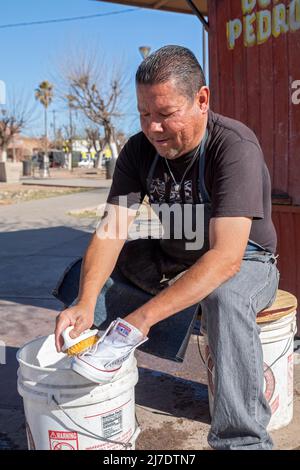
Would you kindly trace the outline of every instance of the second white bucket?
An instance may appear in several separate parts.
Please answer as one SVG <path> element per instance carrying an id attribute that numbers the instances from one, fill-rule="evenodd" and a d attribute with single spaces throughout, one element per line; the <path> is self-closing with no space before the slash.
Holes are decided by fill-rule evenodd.
<path id="1" fill-rule="evenodd" d="M 268 430 L 271 431 L 282 428 L 290 423 L 293 417 L 293 370 L 294 366 L 293 355 L 293 341 L 296 330 L 296 314 L 295 312 L 277 320 L 260 324 L 261 329 L 260 333 L 260 337 L 262 345 L 264 362 L 264 392 L 270 406 L 272 413 L 271 419 L 268 426 Z M 207 369 L 208 379 L 208 389 L 210 414 L 212 414 L 214 395 L 214 364 L 209 349 L 207 336 L 205 331 L 201 330 L 203 337 L 201 348 L 201 353 Z"/>
<path id="2" fill-rule="evenodd" d="M 17 359 L 19 363 L 18 376 L 18 392 L 23 398 L 28 446 L 32 450 L 78 450 L 135 449 L 135 441 L 140 431 L 135 419 L 135 397 L 134 388 L 138 380 L 138 372 L 134 356 L 126 362 L 114 379 L 109 384 L 99 385 L 91 382 L 77 374 L 70 369 L 70 359 L 65 354 L 56 352 L 54 341 L 54 334 L 47 337 L 41 337 L 23 346 L 17 353 Z"/>

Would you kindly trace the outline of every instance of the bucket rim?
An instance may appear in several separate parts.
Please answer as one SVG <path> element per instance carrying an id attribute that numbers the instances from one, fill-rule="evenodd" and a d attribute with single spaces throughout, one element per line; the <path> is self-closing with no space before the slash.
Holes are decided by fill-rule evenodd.
<path id="1" fill-rule="evenodd" d="M 39 336 L 32 340 L 26 343 L 21 347 L 18 350 L 16 354 L 16 358 L 19 364 L 30 368 L 39 371 L 55 372 L 60 373 L 64 372 L 65 374 L 66 369 L 47 367 L 37 366 L 33 364 L 31 364 L 20 357 L 21 354 L 23 350 L 26 347 L 40 339 L 45 339 L 49 337 L 49 335 L 45 335 L 47 336 Z"/>
<path id="2" fill-rule="evenodd" d="M 278 313 L 274 313 L 271 315 L 267 315 L 262 317 L 258 314 L 256 318 L 256 323 L 260 325 L 259 326 L 271 323 L 280 322 L 280 321 L 284 322 L 288 320 L 290 317 L 294 317 L 297 316 L 297 310 L 295 309 L 291 312 L 287 312 L 281 313 L 283 312 Z"/>
<path id="3" fill-rule="evenodd" d="M 20 348 L 18 350 L 16 353 L 16 358 L 19 364 L 21 370 L 20 372 L 22 375 L 22 371 L 21 367 L 23 366 L 35 371 L 49 373 L 54 372 L 57 374 L 64 374 L 70 369 L 66 368 L 44 367 L 35 365 L 25 361 L 25 360 L 20 357 L 21 354 L 23 349 L 31 344 L 36 342 L 38 340 L 42 340 L 50 337 L 47 335 L 45 336 L 40 336 L 26 343 Z M 130 363 L 130 367 L 134 367 L 135 364 L 136 366 L 136 359 L 133 355 Z M 66 354 L 62 353 L 61 353 L 65 358 Z"/>

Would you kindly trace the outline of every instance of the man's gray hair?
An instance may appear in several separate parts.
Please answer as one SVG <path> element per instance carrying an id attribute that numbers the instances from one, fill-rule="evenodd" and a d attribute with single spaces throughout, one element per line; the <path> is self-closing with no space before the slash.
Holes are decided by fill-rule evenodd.
<path id="1" fill-rule="evenodd" d="M 205 77 L 202 69 L 194 54 L 188 49 L 184 47 L 175 45 L 168 45 L 159 49 L 147 57 L 140 65 L 136 73 L 136 85 L 142 84 L 147 85 L 151 85 L 165 82 L 174 79 L 179 89 L 183 95 L 187 96 L 192 100 L 201 87 L 206 85 Z"/>

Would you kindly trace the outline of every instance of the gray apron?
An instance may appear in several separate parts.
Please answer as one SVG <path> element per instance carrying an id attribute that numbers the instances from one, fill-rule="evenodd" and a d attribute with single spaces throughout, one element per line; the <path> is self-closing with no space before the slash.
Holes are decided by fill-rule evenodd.
<path id="1" fill-rule="evenodd" d="M 196 212 L 201 205 L 204 216 L 204 222 L 202 222 L 201 230 L 204 230 L 204 237 L 202 248 L 197 250 L 186 250 L 186 243 L 191 242 L 184 237 L 177 239 L 172 237 L 172 233 L 167 226 L 167 232 L 171 237 L 159 239 L 139 239 L 127 242 L 124 246 L 119 257 L 117 265 L 121 272 L 127 278 L 134 284 L 145 291 L 154 295 L 158 294 L 162 289 L 171 285 L 205 253 L 209 250 L 209 223 L 211 216 L 211 200 L 205 184 L 205 158 L 206 150 L 209 140 L 207 129 L 201 144 L 200 154 L 198 163 L 199 167 L 198 186 L 198 198 L 200 202 L 197 204 L 191 204 L 192 219 L 191 221 L 194 227 L 196 224 Z M 156 154 L 147 177 L 147 193 L 150 195 L 151 186 L 156 167 L 160 157 L 159 154 Z M 249 239 L 246 250 L 245 255 L 257 251 L 266 251 L 262 246 Z M 155 204 L 153 208 L 158 210 L 154 210 L 159 218 L 163 226 L 163 222 L 159 208 L 159 204 Z M 182 200 L 184 200 L 184 189 L 182 186 L 181 191 Z M 167 200 L 163 203 L 171 206 L 174 204 Z"/>
<path id="2" fill-rule="evenodd" d="M 191 243 L 191 240 L 187 240 L 184 236 L 179 239 L 173 237 L 174 233 L 174 228 L 164 227 L 169 236 L 161 239 L 139 239 L 132 241 L 128 241 L 124 246 L 118 260 L 117 265 L 123 275 L 136 285 L 145 291 L 154 295 L 158 293 L 164 288 L 172 284 L 207 251 L 209 250 L 209 223 L 211 211 L 211 202 L 205 186 L 204 178 L 205 158 L 205 150 L 208 138 L 207 130 L 204 139 L 202 140 L 199 159 L 199 167 L 198 190 L 199 204 L 189 204 L 191 207 L 191 222 L 195 227 L 196 223 L 196 212 L 201 205 L 204 215 L 204 242 L 202 248 L 197 250 L 186 250 L 186 243 Z M 156 154 L 147 177 L 147 192 L 150 196 L 152 182 L 156 167 L 159 160 L 160 156 Z M 164 219 L 161 217 L 160 204 L 156 203 L 152 206 L 162 225 L 164 225 Z M 182 203 L 175 203 L 180 205 L 181 214 L 183 214 L 182 223 L 182 227 L 184 227 L 184 212 Z M 167 200 L 163 204 L 174 205 L 174 203 Z M 181 188 L 182 196 L 182 200 L 184 200 L 184 188 Z"/>

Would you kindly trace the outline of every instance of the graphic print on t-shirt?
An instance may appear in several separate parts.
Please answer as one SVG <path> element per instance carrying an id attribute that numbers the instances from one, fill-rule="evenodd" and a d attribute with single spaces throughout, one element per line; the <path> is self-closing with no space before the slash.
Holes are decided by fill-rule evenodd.
<path id="1" fill-rule="evenodd" d="M 159 178 L 156 178 L 152 180 L 150 187 L 150 201 L 153 202 L 160 202 L 158 203 L 164 202 L 165 197 L 166 185 L 165 181 L 160 180 Z"/>
<path id="2" fill-rule="evenodd" d="M 155 203 L 161 203 L 166 201 L 166 185 L 165 181 L 164 181 L 159 178 L 154 178 L 150 185 L 150 202 Z M 172 182 L 170 191 L 169 200 L 170 203 L 183 203 L 181 196 L 181 191 L 175 190 L 175 184 L 176 183 Z M 185 197 L 185 203 L 193 203 L 192 192 L 192 180 L 186 180 L 183 184 L 184 191 Z"/>

